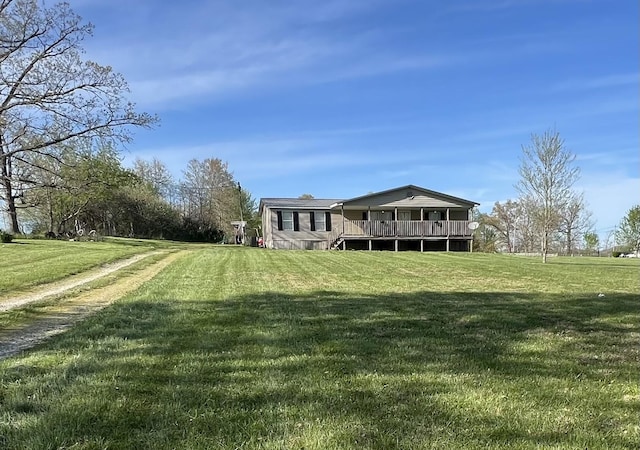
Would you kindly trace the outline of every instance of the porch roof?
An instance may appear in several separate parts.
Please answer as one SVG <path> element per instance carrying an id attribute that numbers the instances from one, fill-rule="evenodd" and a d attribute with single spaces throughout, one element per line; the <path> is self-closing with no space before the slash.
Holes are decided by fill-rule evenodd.
<path id="1" fill-rule="evenodd" d="M 353 209 L 370 208 L 374 209 L 399 207 L 407 209 L 426 208 L 457 208 L 468 209 L 480 204 L 479 203 L 413 185 L 408 185 L 349 199 L 319 199 L 281 198 L 261 198 L 259 209 L 261 214 L 265 207 L 273 209 L 287 209 L 308 210 Z"/>
<path id="2" fill-rule="evenodd" d="M 346 209 L 368 208 L 372 207 L 383 208 L 400 207 L 409 209 L 422 208 L 463 208 L 468 209 L 480 204 L 479 203 L 413 185 L 407 185 L 400 187 L 369 194 L 343 201 L 338 206 L 342 206 Z"/>

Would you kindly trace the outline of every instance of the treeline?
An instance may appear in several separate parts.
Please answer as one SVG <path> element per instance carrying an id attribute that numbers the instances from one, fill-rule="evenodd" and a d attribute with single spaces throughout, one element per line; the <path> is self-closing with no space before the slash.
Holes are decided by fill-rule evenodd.
<path id="1" fill-rule="evenodd" d="M 254 220 L 255 205 L 249 194 L 240 189 L 225 163 L 217 159 L 194 160 L 190 162 L 182 180 L 173 180 L 167 168 L 159 161 L 137 161 L 132 169 L 122 168 L 117 150 L 121 144 L 130 141 L 132 128 L 153 126 L 158 120 L 155 116 L 139 112 L 126 97 L 129 91 L 126 80 L 109 66 L 84 59 L 83 41 L 92 35 L 92 25 L 85 22 L 64 2 L 48 5 L 38 0 L 8 0 L 0 2 L 0 59 L 2 66 L 0 81 L 0 203 L 6 218 L 4 229 L 13 234 L 26 231 L 56 236 L 69 236 L 92 232 L 109 235 L 203 241 L 219 241 L 233 232 L 230 220 Z"/>
<path id="2" fill-rule="evenodd" d="M 600 251 L 601 245 L 612 253 L 616 246 L 621 251 L 634 252 L 637 256 L 640 251 L 640 206 L 636 205 L 628 211 L 618 227 L 608 235 L 606 242 L 602 243 L 594 229 L 595 223 L 584 199 L 584 194 L 573 187 L 580 177 L 580 169 L 575 165 L 576 155 L 566 149 L 564 141 L 556 130 L 549 130 L 540 135 L 532 134 L 531 144 L 523 145 L 519 171 L 520 179 L 515 187 L 519 194 L 518 198 L 495 203 L 491 212 L 486 214 L 476 213 L 476 219 L 480 224 L 474 236 L 474 246 L 476 251 L 542 254 L 544 262 L 548 253 L 567 255 L 585 254 L 592 255 Z"/>
<path id="3" fill-rule="evenodd" d="M 594 224 L 581 192 L 577 191 L 574 187 L 580 176 L 580 169 L 575 165 L 576 155 L 566 149 L 565 142 L 556 130 L 548 130 L 541 135 L 533 134 L 530 143 L 522 146 L 522 154 L 518 171 L 520 178 L 515 187 L 519 194 L 517 199 L 494 203 L 491 213 L 478 215 L 478 220 L 481 224 L 476 235 L 478 250 L 491 252 L 498 251 L 513 253 L 542 253 L 544 262 L 548 253 L 573 254 L 582 250 L 597 251 L 598 237 L 593 230 Z"/>
<path id="4" fill-rule="evenodd" d="M 539 210 L 535 203 L 530 198 L 522 197 L 514 200 L 510 199 L 504 202 L 496 202 L 490 213 L 477 215 L 476 219 L 481 225 L 476 234 L 474 243 L 477 251 L 516 253 L 540 253 L 542 246 L 542 226 L 539 219 Z M 594 223 L 591 219 L 591 213 L 586 206 L 580 193 L 566 207 L 558 210 L 557 223 L 549 235 L 547 247 L 550 253 L 567 255 L 586 254 L 590 255 L 596 253 L 599 247 L 599 238 L 594 229 Z"/>
<path id="5" fill-rule="evenodd" d="M 59 153 L 57 158 L 45 158 L 38 164 L 31 164 L 30 184 L 20 191 L 19 219 L 24 231 L 54 237 L 66 237 L 94 233 L 100 235 L 210 242 L 234 241 L 235 231 L 230 222 L 242 219 L 256 227 L 256 203 L 249 193 L 240 186 L 228 169 L 227 164 L 218 159 L 190 160 L 181 180 L 175 180 L 168 168 L 158 159 L 147 161 L 138 158 L 131 169 L 123 167 L 116 152 L 107 147 L 96 151 L 71 149 Z"/>

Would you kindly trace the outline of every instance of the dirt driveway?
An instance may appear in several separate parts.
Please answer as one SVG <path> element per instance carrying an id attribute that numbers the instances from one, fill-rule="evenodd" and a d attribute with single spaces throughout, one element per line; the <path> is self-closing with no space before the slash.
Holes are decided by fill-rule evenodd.
<path id="1" fill-rule="evenodd" d="M 52 336 L 61 333 L 89 315 L 109 305 L 153 278 L 162 270 L 188 252 L 184 251 L 166 253 L 165 257 L 149 266 L 117 279 L 106 286 L 95 288 L 71 297 L 66 297 L 49 308 L 45 308 L 46 313 L 25 325 L 0 331 L 0 360 L 30 348 Z M 60 295 L 72 289 L 110 275 L 147 257 L 166 252 L 151 252 L 136 256 L 72 278 L 42 286 L 32 293 L 11 298 L 0 299 L 0 312 L 5 311 Z"/>

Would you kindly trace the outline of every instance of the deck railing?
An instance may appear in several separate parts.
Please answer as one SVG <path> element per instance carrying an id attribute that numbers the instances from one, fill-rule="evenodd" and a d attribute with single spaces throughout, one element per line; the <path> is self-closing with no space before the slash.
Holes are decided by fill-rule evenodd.
<path id="1" fill-rule="evenodd" d="M 434 221 L 391 221 L 369 220 L 344 220 L 344 228 L 339 234 L 344 237 L 448 237 L 468 237 L 472 235 L 472 231 L 468 226 L 471 221 L 465 220 L 452 220 L 448 221 L 444 220 Z"/>

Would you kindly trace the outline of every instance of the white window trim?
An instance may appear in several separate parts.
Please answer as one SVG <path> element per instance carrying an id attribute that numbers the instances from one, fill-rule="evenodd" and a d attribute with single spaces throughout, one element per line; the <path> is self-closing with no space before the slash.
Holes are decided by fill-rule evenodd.
<path id="1" fill-rule="evenodd" d="M 294 231 L 294 216 L 293 211 L 282 211 L 282 225 L 283 231 Z"/>
<path id="2" fill-rule="evenodd" d="M 326 231 L 326 218 L 325 211 L 314 211 L 314 227 L 315 231 Z"/>

